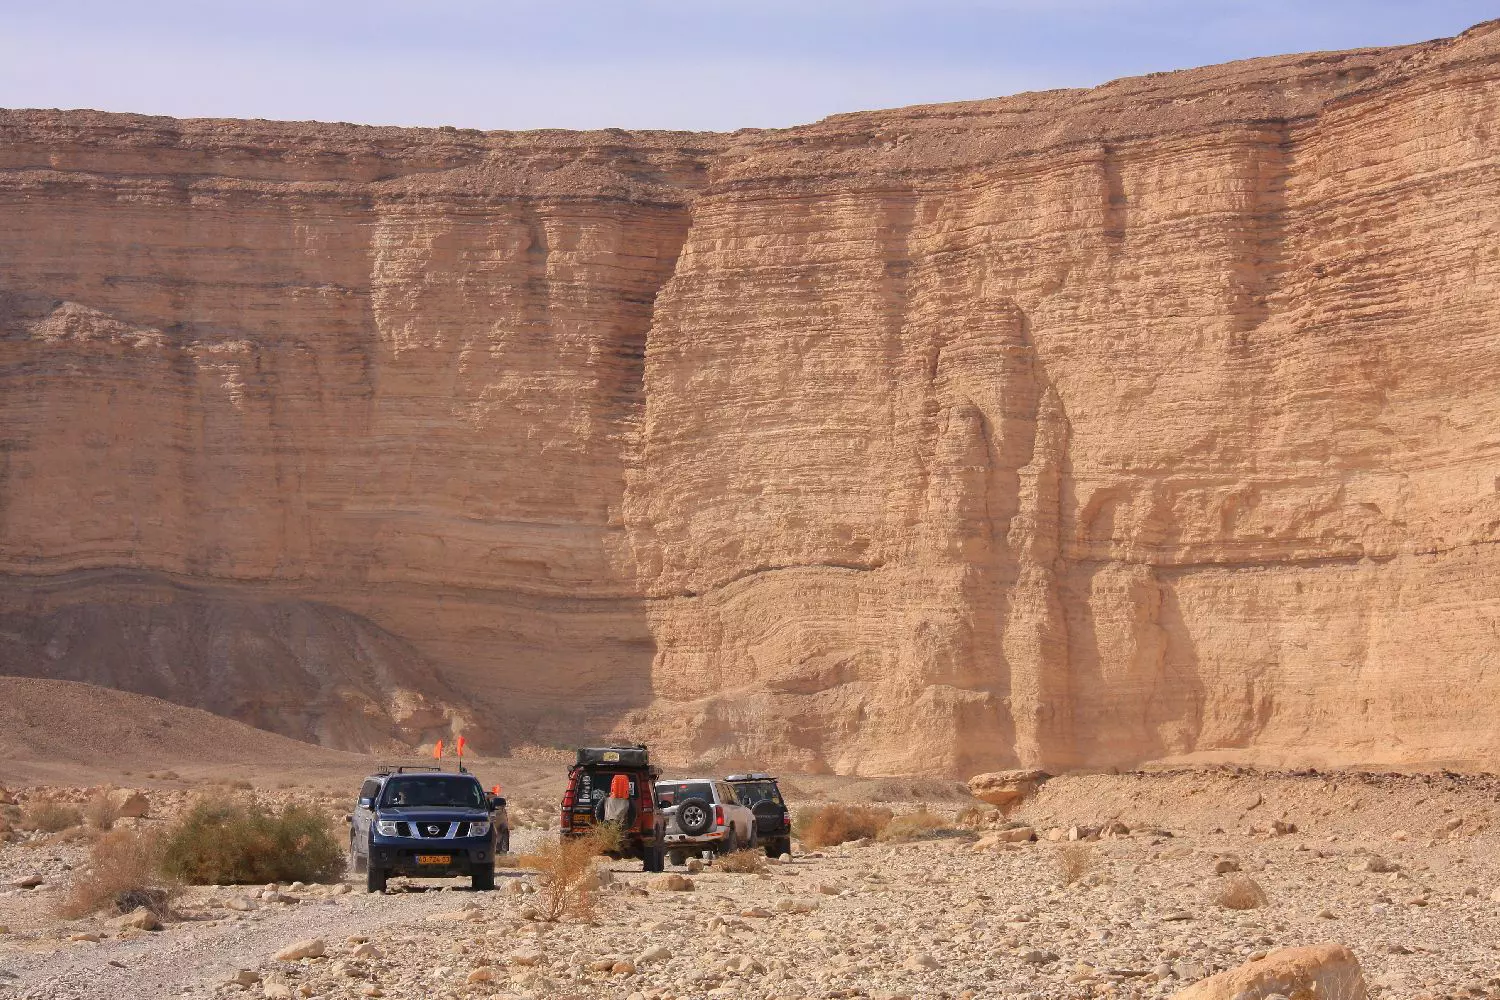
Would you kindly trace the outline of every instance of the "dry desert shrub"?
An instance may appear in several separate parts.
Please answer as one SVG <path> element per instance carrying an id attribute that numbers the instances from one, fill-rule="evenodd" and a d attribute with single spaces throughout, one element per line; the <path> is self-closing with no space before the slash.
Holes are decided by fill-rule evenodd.
<path id="1" fill-rule="evenodd" d="M 797 814 L 794 826 L 797 836 L 808 846 L 815 848 L 832 846 L 855 840 L 877 838 L 894 817 L 891 810 L 881 807 L 830 804 L 824 806 L 802 810 Z"/>
<path id="2" fill-rule="evenodd" d="M 603 854 L 610 854 L 619 851 L 623 844 L 624 838 L 621 826 L 617 823 L 598 823 L 592 829 L 590 835 L 596 846 L 596 853 Z"/>
<path id="3" fill-rule="evenodd" d="M 536 850 L 517 859 L 519 866 L 538 872 L 538 888 L 539 916 L 543 921 L 556 922 L 566 917 L 586 922 L 592 918 L 598 879 L 594 870 L 595 859 L 600 855 L 600 841 L 592 834 L 576 837 L 558 835 L 546 838 Z"/>
<path id="4" fill-rule="evenodd" d="M 83 811 L 84 819 L 90 827 L 103 831 L 111 830 L 120 817 L 120 808 L 112 796 L 107 792 L 98 792 L 85 805 Z"/>
<path id="5" fill-rule="evenodd" d="M 768 866 L 764 852 L 759 849 L 745 849 L 719 857 L 715 863 L 716 870 L 724 873 L 747 874 L 757 874 L 765 872 Z"/>
<path id="6" fill-rule="evenodd" d="M 923 839 L 951 830 L 954 824 L 943 817 L 923 808 L 915 812 L 896 816 L 879 832 L 879 840 L 886 842 L 904 842 Z"/>
<path id="7" fill-rule="evenodd" d="M 248 801 L 205 799 L 197 801 L 172 827 L 165 836 L 163 870 L 169 877 L 191 884 L 251 884 L 288 881 L 329 882 L 342 878 L 346 863 L 346 855 L 326 816 L 312 808 L 294 803 L 284 806 L 278 814 Z"/>
<path id="8" fill-rule="evenodd" d="M 1097 858 L 1092 844 L 1079 842 L 1065 844 L 1056 851 L 1055 858 L 1057 867 L 1062 884 L 1070 885 L 1078 881 L 1095 869 L 1097 865 Z"/>
<path id="9" fill-rule="evenodd" d="M 1262 887 L 1248 876 L 1236 875 L 1224 879 L 1215 891 L 1214 902 L 1224 908 L 1236 910 L 1256 909 L 1267 905 L 1268 899 Z"/>
<path id="10" fill-rule="evenodd" d="M 49 800 L 40 800 L 28 804 L 23 812 L 20 824 L 22 828 L 49 833 L 55 833 L 81 825 L 83 818 L 80 811 L 77 807 Z"/>
<path id="11" fill-rule="evenodd" d="M 170 916 L 169 902 L 176 890 L 175 882 L 161 874 L 162 844 L 133 830 L 116 830 L 102 836 L 93 845 L 88 866 L 77 876 L 57 910 L 62 917 L 75 918 L 106 910 L 124 914 L 144 906 L 162 920 Z"/>
<path id="12" fill-rule="evenodd" d="M 955 822 L 956 826 L 966 829 L 981 829 L 999 824 L 1004 819 L 1001 810 L 987 804 L 966 806 L 958 813 Z"/>

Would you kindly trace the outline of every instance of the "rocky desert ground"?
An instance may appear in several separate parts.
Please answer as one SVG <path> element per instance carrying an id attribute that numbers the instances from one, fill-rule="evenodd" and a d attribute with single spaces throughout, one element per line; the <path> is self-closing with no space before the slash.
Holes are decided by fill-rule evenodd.
<path id="1" fill-rule="evenodd" d="M 1493 824 L 1500 806 L 1500 779 L 1438 774 L 1277 773 L 1213 768 L 1054 778 L 1004 820 L 947 782 L 790 782 L 799 805 L 866 801 L 883 792 L 898 813 L 926 809 L 950 822 L 910 842 L 859 841 L 770 863 L 758 874 L 675 868 L 660 876 L 604 860 L 592 919 L 538 920 L 535 872 L 506 867 L 495 892 L 475 893 L 459 882 L 400 882 L 387 895 L 367 895 L 362 884 L 192 887 L 174 901 L 176 916 L 157 929 L 112 916 L 62 921 L 53 908 L 86 864 L 86 843 L 66 836 L 13 835 L 0 851 L 0 995 L 39 1000 L 93 997 L 484 997 L 753 998 L 1166 997 L 1216 973 L 1294 946 L 1341 942 L 1357 955 L 1370 996 L 1397 998 L 1500 997 L 1500 861 Z M 148 817 L 124 822 L 150 828 L 211 785 L 157 774 L 147 780 Z M 350 771 L 346 790 L 292 781 L 289 788 L 238 790 L 271 801 L 298 798 L 339 814 L 359 774 Z M 553 799 L 539 794 L 515 799 L 518 851 L 548 834 Z M 1264 905 L 1242 910 L 1221 905 L 1227 885 L 1250 878 L 1265 896 Z M 29 786 L 19 796 L 85 797 L 83 787 Z M 486 772 L 549 770 L 535 763 L 486 762 Z"/>

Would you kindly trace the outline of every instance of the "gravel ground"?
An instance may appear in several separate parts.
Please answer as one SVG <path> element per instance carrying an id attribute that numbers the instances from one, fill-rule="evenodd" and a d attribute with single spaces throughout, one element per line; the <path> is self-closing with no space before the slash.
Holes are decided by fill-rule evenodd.
<path id="1" fill-rule="evenodd" d="M 1042 840 L 980 849 L 973 834 L 910 843 L 851 845 L 768 867 L 764 874 L 690 873 L 692 891 L 668 891 L 635 864 L 613 863 L 592 924 L 529 920 L 531 873 L 508 871 L 493 894 L 460 889 L 369 895 L 323 887 L 289 892 L 301 903 L 264 903 L 247 915 L 223 907 L 253 889 L 193 889 L 180 904 L 190 917 L 159 932 L 122 932 L 106 920 L 60 922 L 47 915 L 82 848 L 0 848 L 0 882 L 36 869 L 44 885 L 0 893 L 0 920 L 28 916 L 0 938 L 0 997 L 67 998 L 295 996 L 696 998 L 701 997 L 1167 997 L 1190 982 L 1279 947 L 1336 940 L 1354 949 L 1377 998 L 1500 997 L 1500 855 L 1475 803 L 1456 793 L 1425 799 L 1409 816 L 1430 818 L 1432 829 L 1330 834 L 1322 827 L 1277 835 L 1255 831 L 1262 805 L 1248 810 L 1254 822 L 1218 833 L 1201 814 L 1168 833 L 1146 827 L 1091 843 Z M 1104 785 L 1092 777 L 1038 799 L 1038 816 L 1086 809 Z M 1252 877 L 1269 899 L 1260 909 L 1229 910 L 1214 901 L 1227 879 Z M 292 941 L 322 939 L 324 956 L 288 962 L 272 957 Z M 1064 856 L 1073 858 L 1077 879 L 1064 885 Z M 252 971 L 245 986 L 226 982 L 240 969 Z M 98 942 L 69 940 L 89 932 L 106 935 Z M 1130 776 L 1138 791 L 1152 782 Z"/>

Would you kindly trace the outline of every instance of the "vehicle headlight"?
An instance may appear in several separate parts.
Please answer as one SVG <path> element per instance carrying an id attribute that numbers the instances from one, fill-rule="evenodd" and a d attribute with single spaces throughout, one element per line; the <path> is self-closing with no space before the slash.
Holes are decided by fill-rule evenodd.
<path id="1" fill-rule="evenodd" d="M 489 834 L 491 823 L 485 819 L 480 821 L 471 821 L 469 828 L 469 836 L 483 836 Z"/>
<path id="2" fill-rule="evenodd" d="M 381 835 L 388 836 L 397 836 L 397 821 L 389 820 L 378 820 L 376 823 L 377 832 Z"/>

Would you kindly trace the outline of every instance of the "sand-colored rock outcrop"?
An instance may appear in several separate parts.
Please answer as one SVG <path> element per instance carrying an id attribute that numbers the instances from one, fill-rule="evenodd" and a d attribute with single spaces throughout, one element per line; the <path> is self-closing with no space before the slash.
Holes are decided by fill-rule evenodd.
<path id="1" fill-rule="evenodd" d="M 1494 446 L 1500 362 L 1500 163 L 1490 125 L 1500 111 L 1500 31 L 1489 23 L 1457 39 L 1404 48 L 1270 59 L 992 101 L 840 116 L 800 129 L 733 133 L 499 133 L 155 119 L 76 112 L 0 112 L 0 670 L 114 684 L 347 747 L 465 727 L 493 746 L 613 730 L 651 739 L 670 755 L 878 774 L 1063 767 L 1215 753 L 1268 761 L 1490 761 L 1496 724 L 1460 706 L 1500 698 L 1491 658 L 1500 468 Z"/>
<path id="2" fill-rule="evenodd" d="M 1367 991 L 1358 958 L 1346 947 L 1337 943 L 1304 947 L 1280 949 L 1260 959 L 1200 981 L 1174 994 L 1173 1000 L 1256 1000 L 1276 996 L 1284 997 L 1288 1000 L 1366 1000 Z"/>

